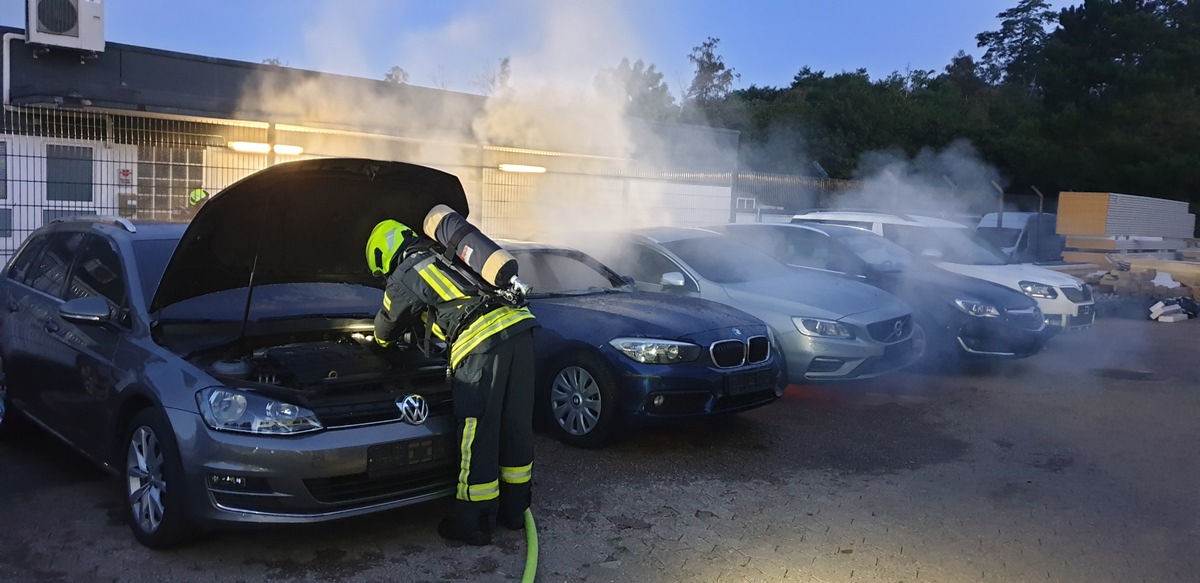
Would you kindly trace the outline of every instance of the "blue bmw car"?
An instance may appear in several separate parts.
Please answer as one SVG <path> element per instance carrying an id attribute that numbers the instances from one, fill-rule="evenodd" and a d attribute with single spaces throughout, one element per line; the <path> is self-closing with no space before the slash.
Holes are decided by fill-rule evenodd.
<path id="1" fill-rule="evenodd" d="M 576 250 L 539 243 L 499 241 L 518 260 L 522 279 L 533 287 L 529 305 L 542 327 L 535 332 L 536 366 L 536 419 L 566 443 L 582 447 L 599 447 L 614 441 L 620 427 L 639 423 L 737 413 L 772 403 L 782 395 L 781 365 L 768 328 L 761 320 L 734 308 L 704 300 L 635 290 L 631 283 L 589 255 Z"/>

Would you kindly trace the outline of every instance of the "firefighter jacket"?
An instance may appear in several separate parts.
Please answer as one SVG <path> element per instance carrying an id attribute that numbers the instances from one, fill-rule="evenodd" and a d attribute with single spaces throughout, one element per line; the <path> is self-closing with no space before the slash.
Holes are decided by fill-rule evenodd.
<path id="1" fill-rule="evenodd" d="M 527 307 L 513 305 L 483 291 L 474 281 L 452 268 L 448 268 L 431 248 L 425 246 L 407 254 L 388 277 L 382 308 L 375 318 L 375 339 L 380 345 L 387 346 L 398 338 L 402 331 L 401 326 L 418 323 L 439 339 L 446 341 L 449 347 L 449 368 L 453 371 L 466 355 L 485 351 L 518 333 L 538 326 Z"/>

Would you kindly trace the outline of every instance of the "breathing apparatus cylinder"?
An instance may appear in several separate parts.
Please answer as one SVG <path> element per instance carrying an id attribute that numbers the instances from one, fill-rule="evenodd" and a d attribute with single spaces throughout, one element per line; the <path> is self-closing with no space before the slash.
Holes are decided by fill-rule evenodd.
<path id="1" fill-rule="evenodd" d="M 514 257 L 455 211 L 446 205 L 436 205 L 426 216 L 423 223 L 423 229 L 428 236 L 436 240 L 486 283 L 497 288 L 505 288 L 518 284 L 518 264 Z"/>

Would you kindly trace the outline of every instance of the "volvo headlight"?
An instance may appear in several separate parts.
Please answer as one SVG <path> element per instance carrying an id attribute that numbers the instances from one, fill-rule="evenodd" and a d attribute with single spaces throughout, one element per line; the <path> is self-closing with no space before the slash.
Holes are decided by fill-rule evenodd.
<path id="1" fill-rule="evenodd" d="M 286 435 L 304 433 L 322 429 L 322 425 L 313 412 L 297 405 L 276 400 L 252 393 L 221 387 L 210 387 L 197 393 L 197 400 L 201 414 L 208 426 L 215 430 L 274 435 Z"/>
<path id="2" fill-rule="evenodd" d="M 1028 295 L 1035 298 L 1053 299 L 1057 298 L 1058 294 L 1057 290 L 1053 286 L 1031 281 L 1019 281 L 1020 288 Z"/>
<path id="3" fill-rule="evenodd" d="M 701 353 L 701 346 L 689 343 L 662 339 L 634 338 L 618 338 L 611 340 L 610 344 L 630 358 L 641 363 L 654 364 L 666 364 L 692 361 L 697 359 Z"/>
<path id="4" fill-rule="evenodd" d="M 999 309 L 989 304 L 973 300 L 965 299 L 954 299 L 955 306 L 962 311 L 972 316 L 981 317 L 999 317 L 1000 313 Z"/>
<path id="5" fill-rule="evenodd" d="M 855 336 L 847 326 L 835 321 L 815 318 L 797 317 L 792 318 L 795 325 L 800 332 L 806 335 L 811 336 L 831 338 L 852 338 Z"/>

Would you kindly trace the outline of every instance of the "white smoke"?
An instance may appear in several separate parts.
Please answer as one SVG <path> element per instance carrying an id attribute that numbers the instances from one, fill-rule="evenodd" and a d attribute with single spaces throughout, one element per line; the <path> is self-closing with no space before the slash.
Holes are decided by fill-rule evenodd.
<path id="1" fill-rule="evenodd" d="M 995 167 L 983 161 L 970 143 L 961 139 L 940 150 L 925 148 L 911 158 L 898 149 L 863 155 L 854 179 L 862 185 L 832 198 L 830 207 L 878 209 L 955 218 L 978 214 L 982 208 L 999 198 L 997 187 L 1003 188 L 1004 181 Z"/>
<path id="2" fill-rule="evenodd" d="M 347 121 L 360 127 L 398 126 L 420 140 L 372 140 L 368 151 L 354 140 L 307 136 L 319 146 L 305 150 L 310 155 L 353 155 L 431 165 L 459 175 L 468 191 L 472 221 L 493 236 L 536 237 L 594 227 L 661 223 L 673 192 L 622 179 L 640 168 L 664 166 L 656 157 L 667 147 L 637 132 L 626 117 L 623 96 L 601 95 L 593 85 L 599 71 L 614 67 L 624 58 L 636 61 L 643 51 L 630 20 L 638 14 L 630 2 L 578 3 L 526 0 L 517 3 L 479 4 L 435 28 L 400 34 L 386 44 L 394 53 L 393 61 L 411 75 L 405 92 L 381 83 L 374 90 L 340 89 L 306 72 L 285 70 L 243 93 L 242 117 L 282 119 L 319 126 Z M 304 36 L 317 63 L 337 63 L 338 70 L 361 70 L 369 51 L 355 29 L 356 22 L 342 4 L 330 1 Z M 439 91 L 422 85 L 422 71 L 443 70 L 453 67 L 455 80 L 487 78 L 486 95 Z M 547 167 L 545 175 L 513 175 L 497 171 L 499 162 Z M 503 85 L 496 70 L 502 58 L 508 62 Z M 403 9 L 372 2 L 373 10 Z M 381 80 L 383 70 L 362 76 Z"/>

